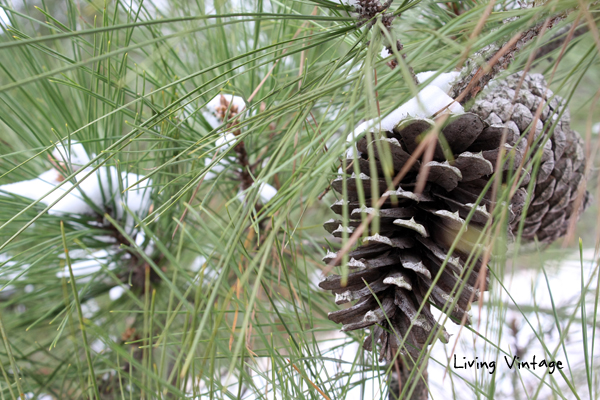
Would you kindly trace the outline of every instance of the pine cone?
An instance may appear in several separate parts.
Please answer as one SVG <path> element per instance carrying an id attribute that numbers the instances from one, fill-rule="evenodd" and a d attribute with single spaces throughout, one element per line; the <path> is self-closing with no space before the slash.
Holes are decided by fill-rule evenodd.
<path id="1" fill-rule="evenodd" d="M 375 133 L 371 143 L 365 136 L 358 140 L 348 162 L 348 173 L 357 167 L 360 173 L 338 177 L 331 186 L 341 194 L 346 180 L 347 198 L 332 204 L 332 210 L 341 216 L 348 207 L 349 227 L 338 220 L 327 221 L 324 226 L 334 236 L 341 237 L 344 232 L 351 234 L 365 214 L 376 213 L 379 220 L 378 231 L 370 230 L 362 245 L 348 254 L 350 274 L 344 286 L 340 275 L 332 275 L 320 283 L 320 287 L 335 293 L 336 305 L 356 301 L 355 306 L 328 314 L 330 320 L 343 324 L 342 330 L 347 331 L 370 327 L 371 333 L 362 346 L 371 351 L 374 343 L 380 342 L 380 359 L 392 359 L 398 351 L 415 356 L 435 336 L 446 342 L 449 336 L 443 327 L 439 326 L 431 313 L 430 304 L 446 312 L 455 322 L 471 323 L 467 313 L 471 302 L 479 299 L 478 274 L 482 267 L 482 248 L 477 243 L 485 225 L 491 220 L 490 210 L 497 203 L 490 189 L 496 168 L 500 169 L 503 186 L 510 188 L 515 177 L 520 177 L 516 190 L 507 207 L 508 213 L 508 236 L 517 229 L 526 200 L 534 158 L 522 161 L 536 152 L 527 151 L 526 129 L 533 119 L 531 112 L 542 101 L 545 85 L 540 75 L 529 75 L 515 107 L 505 99 L 514 97 L 514 84 L 520 78 L 516 75 L 497 85 L 486 97 L 475 104 L 474 112 L 451 116 L 442 127 L 442 132 L 447 152 L 437 143 L 433 161 L 428 162 L 425 189 L 421 194 L 414 191 L 422 170 L 422 159 L 414 165 L 396 190 L 386 192 L 387 182 L 382 178 L 372 179 L 369 175 L 381 177 L 386 169 L 394 176 L 400 171 L 418 146 L 417 139 L 434 126 L 430 119 L 409 119 L 402 121 L 390 131 Z M 583 177 L 583 155 L 580 138 L 568 126 L 568 113 L 564 113 L 550 139 L 542 121 L 556 120 L 563 104 L 561 99 L 545 95 L 550 101 L 536 130 L 533 148 L 541 146 L 541 166 L 535 182 L 535 195 L 527 213 L 524 237 L 530 239 L 537 235 L 540 240 L 549 240 L 565 232 L 576 189 Z M 370 197 L 375 183 L 385 202 L 378 212 L 374 206 L 378 199 Z M 452 254 L 448 251 L 463 227 L 467 230 L 460 238 Z M 337 253 L 329 252 L 323 260 L 329 263 L 336 259 Z M 366 203 L 359 202 L 359 181 Z M 483 291 L 487 289 L 488 279 L 485 275 Z M 371 172 L 371 160 L 377 169 Z M 369 150 L 375 157 L 369 161 Z M 556 217 L 561 223 L 552 223 Z M 497 160 L 504 153 L 504 160 Z"/>
<path id="2" fill-rule="evenodd" d="M 443 327 L 439 326 L 431 313 L 429 303 L 423 300 L 430 289 L 429 302 L 448 313 L 458 323 L 464 318 L 469 323 L 467 312 L 471 301 L 478 301 L 480 291 L 475 288 L 479 271 L 482 265 L 481 251 L 469 260 L 476 239 L 490 217 L 489 210 L 494 201 L 489 190 L 478 205 L 477 200 L 493 173 L 503 129 L 489 126 L 476 114 L 469 113 L 449 118 L 442 132 L 454 156 L 452 163 L 447 160 L 439 143 L 434 154 L 434 160 L 428 163 L 429 171 L 424 192 L 420 194 L 413 192 L 421 170 L 418 162 L 396 190 L 383 193 L 387 185 L 383 179 L 378 181 L 379 192 L 388 198 L 378 213 L 369 196 L 373 182 L 369 176 L 361 172 L 358 177 L 354 173 L 350 178 L 339 177 L 331 183 L 335 190 L 342 193 L 342 182 L 346 179 L 348 197 L 333 204 L 332 210 L 341 215 L 345 204 L 348 208 L 351 226 L 343 227 L 341 221 L 331 220 L 325 223 L 325 228 L 335 236 L 340 236 L 344 230 L 350 233 L 361 223 L 361 213 L 377 213 L 381 224 L 378 232 L 373 232 L 364 240 L 365 244 L 350 252 L 348 265 L 351 270 L 346 286 L 342 286 L 341 277 L 334 274 L 319 284 L 321 288 L 334 291 L 337 304 L 358 300 L 355 306 L 328 314 L 330 319 L 342 324 L 345 331 L 373 326 L 371 336 L 363 343 L 366 349 L 371 350 L 373 340 L 381 342 L 381 358 L 392 359 L 398 350 L 416 355 L 425 344 L 432 333 L 447 342 L 448 336 Z M 433 121 L 426 119 L 412 119 L 401 122 L 393 131 L 385 132 L 369 144 L 364 136 L 357 143 L 358 156 L 355 161 L 361 171 L 369 171 L 368 147 L 372 146 L 375 153 L 378 176 L 382 176 L 383 168 L 377 149 L 387 145 L 392 155 L 394 175 L 399 172 L 417 146 L 416 137 L 432 128 Z M 522 188 L 512 200 L 511 222 L 519 216 L 513 211 L 522 209 L 526 194 Z M 448 258 L 448 252 L 470 212 L 472 215 L 467 231 L 453 253 Z M 359 204 L 357 181 L 361 181 L 367 204 Z M 448 260 L 437 283 L 433 283 L 446 258 Z M 329 262 L 337 256 L 329 252 L 324 261 Z M 407 339 L 401 347 L 402 338 Z M 424 309 L 417 313 L 422 304 Z M 506 150 L 513 148 L 507 144 Z"/>
<path id="3" fill-rule="evenodd" d="M 490 124 L 509 128 L 517 136 L 527 136 L 526 131 L 533 120 L 538 106 L 543 103 L 543 109 L 534 134 L 534 150 L 541 148 L 541 163 L 536 178 L 532 200 L 526 214 L 522 237 L 526 241 L 532 241 L 536 237 L 540 241 L 549 243 L 565 235 L 572 218 L 578 218 L 581 213 L 590 203 L 590 194 L 586 192 L 577 212 L 573 212 L 578 194 L 579 185 L 585 183 L 585 165 L 583 141 L 579 134 L 570 128 L 570 115 L 565 101 L 550 90 L 541 74 L 526 74 L 514 105 L 515 92 L 524 73 L 520 71 L 499 82 L 480 99 L 475 102 L 472 110 Z M 515 220 L 511 227 L 516 236 L 519 220 Z M 527 167 L 530 172 L 533 162 Z"/>

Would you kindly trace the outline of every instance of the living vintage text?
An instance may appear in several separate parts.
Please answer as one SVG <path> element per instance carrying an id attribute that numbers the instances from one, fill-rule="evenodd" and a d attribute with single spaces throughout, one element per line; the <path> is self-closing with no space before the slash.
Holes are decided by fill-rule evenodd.
<path id="1" fill-rule="evenodd" d="M 528 361 L 521 361 L 519 356 L 508 357 L 510 356 L 504 356 L 504 360 L 509 369 L 529 369 L 534 370 L 544 368 L 548 369 L 548 374 L 553 374 L 556 369 L 561 370 L 564 368 L 561 361 L 558 361 L 542 359 L 541 361 L 536 361 L 536 356 L 534 355 L 532 360 Z M 497 361 L 479 361 L 477 356 L 474 360 L 467 360 L 466 357 L 462 357 L 462 361 L 457 358 L 456 354 L 454 353 L 452 367 L 455 369 L 486 369 L 490 374 L 494 374 L 496 371 Z"/>

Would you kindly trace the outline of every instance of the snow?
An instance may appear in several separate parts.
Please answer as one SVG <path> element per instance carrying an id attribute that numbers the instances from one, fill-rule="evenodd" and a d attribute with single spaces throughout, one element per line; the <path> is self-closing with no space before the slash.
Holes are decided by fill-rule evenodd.
<path id="1" fill-rule="evenodd" d="M 224 121 L 219 117 L 229 108 L 230 112 L 235 110 L 237 114 L 243 113 L 241 112 L 245 110 L 246 103 L 242 97 L 236 96 L 229 94 L 219 94 L 208 102 L 205 109 L 213 115 L 222 123 Z"/>
<path id="2" fill-rule="evenodd" d="M 221 172 L 226 169 L 229 164 L 228 160 L 220 160 L 222 161 L 216 163 L 210 170 L 206 172 L 204 179 L 204 181 L 207 181 L 215 179 L 218 175 Z M 205 164 L 208 168 L 212 162 L 213 161 L 209 158 L 205 158 Z"/>
<path id="3" fill-rule="evenodd" d="M 72 140 L 70 148 L 66 141 L 67 146 L 65 146 L 61 143 L 57 143 L 52 153 L 53 158 L 57 161 L 64 164 L 72 166 L 73 170 L 77 170 L 90 162 L 90 158 L 82 144 Z"/>
<path id="4" fill-rule="evenodd" d="M 9 26 L 10 26 L 10 21 L 8 16 L 6 12 L 3 8 L 0 8 L 0 25 L 4 25 L 5 28 Z M 0 34 L 2 34 L 5 32 L 1 31 L 0 30 Z"/>
<path id="5" fill-rule="evenodd" d="M 92 319 L 96 313 L 100 311 L 102 309 L 101 308 L 98 302 L 93 298 L 92 298 L 81 304 L 81 309 L 83 317 L 87 319 Z"/>
<path id="6" fill-rule="evenodd" d="M 91 168 L 80 169 L 74 180 L 80 184 L 76 187 L 71 181 L 62 181 L 61 173 L 54 168 L 44 172 L 34 179 L 7 184 L 0 186 L 0 195 L 16 195 L 39 201 L 47 206 L 57 201 L 49 210 L 49 215 L 95 215 L 105 213 L 108 208 L 112 210 L 112 216 L 117 219 L 125 218 L 125 228 L 130 231 L 135 224 L 132 216 L 125 213 L 125 206 L 132 212 L 138 215 L 144 215 L 151 205 L 150 188 L 152 181 L 148 179 L 134 185 L 133 184 L 145 178 L 144 176 L 126 172 L 119 172 L 115 166 L 102 166 L 95 170 Z M 69 153 L 61 146 L 54 149 L 53 156 L 60 160 L 70 160 L 74 167 L 89 164 L 89 157 L 79 143 L 74 142 Z M 125 193 L 121 192 L 132 185 Z"/>
<path id="7" fill-rule="evenodd" d="M 41 400 L 54 400 L 54 397 L 44 393 L 41 393 L 36 396 L 35 393 L 31 392 L 28 392 L 24 394 L 24 399 L 29 400 L 34 400 L 32 399 Z"/>
<path id="8" fill-rule="evenodd" d="M 487 391 L 493 377 L 495 381 L 495 398 L 517 398 L 516 393 L 520 393 L 520 398 L 533 398 L 536 390 L 540 387 L 538 398 L 558 398 L 547 385 L 540 381 L 541 376 L 548 385 L 554 379 L 567 399 L 571 393 L 557 369 L 550 377 L 544 368 L 531 371 L 525 369 L 509 369 L 503 357 L 504 352 L 513 355 L 517 344 L 521 350 L 520 361 L 531 361 L 535 354 L 537 363 L 543 359 L 561 361 L 565 367 L 563 371 L 575 386 L 581 399 L 589 398 L 585 379 L 572 381 L 571 373 L 566 366 L 567 357 L 575 377 L 584 375 L 585 367 L 582 338 L 581 322 L 573 321 L 567 333 L 568 316 L 573 314 L 581 289 L 581 266 L 578 260 L 579 255 L 575 252 L 559 262 L 550 260 L 545 265 L 551 292 L 558 314 L 565 317 L 560 317 L 561 332 L 566 336 L 565 344 L 566 354 L 559 345 L 560 337 L 552 312 L 549 291 L 543 273 L 532 269 L 519 270 L 503 280 L 516 303 L 524 310 L 521 315 L 504 291 L 500 298 L 504 306 L 499 317 L 498 305 L 485 304 L 481 310 L 475 303 L 470 313 L 473 319 L 472 328 L 488 339 L 493 346 L 464 327 L 459 338 L 460 326 L 448 321 L 445 326 L 451 337 L 448 345 L 438 342 L 433 345 L 428 367 L 430 399 L 458 398 L 463 399 L 477 398 L 472 388 L 476 385 L 480 390 Z M 381 391 L 386 389 L 384 376 L 382 386 L 376 372 L 360 370 L 371 368 L 367 360 L 365 365 L 359 357 L 365 355 L 359 343 L 339 331 L 317 333 L 318 348 L 314 352 L 320 356 L 313 366 L 319 378 L 309 375 L 310 379 L 320 385 L 325 384 L 329 394 L 340 394 L 344 384 L 351 388 L 344 398 L 351 399 L 357 398 L 374 399 L 383 398 Z M 273 393 L 273 383 L 264 378 L 273 376 L 269 359 L 256 357 L 249 361 L 249 372 L 258 393 L 249 393 L 242 398 L 252 400 L 282 398 L 282 393 Z M 592 274 L 596 264 L 592 261 L 584 261 L 583 275 L 585 283 L 592 282 L 587 295 L 588 327 L 588 340 L 591 341 L 593 329 L 591 323 L 597 276 Z M 487 369 L 459 369 L 453 367 L 453 346 L 458 337 L 458 344 L 455 352 L 459 366 L 465 360 L 496 361 L 494 376 Z M 236 393 L 239 382 L 230 379 L 226 386 L 232 393 Z M 541 335 L 550 352 L 558 351 L 554 356 L 547 354 L 535 334 Z M 584 252 L 584 260 L 594 260 L 594 250 L 590 249 Z M 314 272 L 310 279 L 316 285 L 320 279 L 320 273 Z M 436 318 L 446 317 L 435 309 L 431 308 Z M 600 347 L 600 340 L 597 334 L 593 346 Z M 201 393 L 208 389 L 202 381 L 199 388 Z M 594 364 L 600 363 L 600 355 L 594 354 Z M 511 329 L 514 320 L 518 331 L 514 335 Z M 533 324 L 533 330 L 525 322 L 524 316 Z M 537 311 L 525 307 L 537 305 Z M 580 309 L 574 315 L 580 317 Z M 503 351 L 498 354 L 496 346 Z"/>
<path id="9" fill-rule="evenodd" d="M 240 113 L 245 109 L 245 104 L 243 98 L 236 96 L 219 94 L 208 103 L 202 112 L 208 123 L 215 129 L 224 122 L 221 118 L 222 114 L 226 109 L 222 100 L 223 99 L 227 102 L 233 102 L 232 107 L 237 107 L 237 112 Z M 221 132 L 215 142 L 215 147 L 218 152 L 226 153 L 237 141 L 237 137 L 231 132 Z M 205 175 L 204 180 L 207 181 L 215 179 L 219 174 L 235 161 L 234 157 L 227 156 L 215 164 Z M 205 158 L 205 165 L 209 166 L 214 160 L 210 157 Z"/>
<path id="10" fill-rule="evenodd" d="M 375 132 L 379 130 L 386 131 L 391 131 L 402 121 L 408 118 L 430 118 L 438 112 L 454 114 L 460 114 L 464 113 L 463 107 L 438 87 L 433 85 L 429 85 L 420 91 L 418 95 L 412 98 L 402 105 L 380 120 L 374 119 L 364 122 L 348 135 L 347 142 L 353 142 L 363 133 L 368 130 Z"/>
<path id="11" fill-rule="evenodd" d="M 202 114 L 208 123 L 212 128 L 216 128 L 221 125 L 222 122 L 219 121 L 216 116 L 211 113 L 203 111 L 202 110 Z"/>
<path id="12" fill-rule="evenodd" d="M 151 180 L 147 179 L 137 184 L 144 176 L 124 171 L 120 172 L 115 166 L 101 166 L 95 170 L 91 167 L 81 168 L 90 162 L 90 157 L 81 143 L 72 140 L 70 148 L 60 143 L 51 151 L 56 163 L 69 164 L 77 173 L 73 181 L 80 184 L 76 187 L 72 181 L 64 181 L 59 171 L 52 169 L 44 172 L 34 179 L 2 185 L 0 187 L 0 194 L 5 196 L 14 195 L 36 200 L 48 206 L 57 201 L 49 210 L 49 214 L 58 216 L 67 215 L 87 215 L 94 216 L 110 213 L 113 218 L 121 221 L 126 232 L 131 235 L 140 247 L 145 243 L 144 233 L 136 230 L 132 213 L 142 218 L 146 215 L 151 203 Z M 81 282 L 89 281 L 93 275 L 104 268 L 113 269 L 117 266 L 112 260 L 119 250 L 115 245 L 110 246 L 114 241 L 113 237 L 98 236 L 94 239 L 109 244 L 108 248 L 93 251 L 73 249 L 70 253 L 73 274 Z M 5 280 L 22 279 L 23 274 L 27 273 L 29 266 L 21 266 L 19 270 L 5 276 Z M 68 267 L 56 273 L 57 278 L 70 278 Z M 144 251 L 151 252 L 154 248 L 152 241 L 145 245 Z M 10 255 L 0 253 L 0 262 L 8 260 Z M 12 266 L 15 262 L 9 261 L 4 266 Z M 66 255 L 60 254 L 58 259 L 64 259 Z"/>
<path id="13" fill-rule="evenodd" d="M 12 257 L 5 253 L 0 253 L 0 269 L 3 273 L 3 281 L 8 282 L 15 280 L 23 280 L 23 276 L 26 272 L 28 265 L 22 265 L 16 268 L 15 267 L 18 263 L 10 258 Z M 0 294 L 4 295 L 10 292 L 16 288 L 12 285 L 7 285 L 3 287 L 0 284 Z"/>
<path id="14" fill-rule="evenodd" d="M 101 270 L 102 270 L 102 265 L 109 269 L 113 269 L 116 265 L 110 261 L 113 254 L 104 249 L 103 249 L 88 253 L 84 250 L 70 250 L 69 255 L 71 262 L 71 267 L 74 277 L 87 277 L 89 278 L 84 280 L 78 280 L 79 282 L 88 281 L 91 279 L 89 276 Z M 64 269 L 56 273 L 57 278 L 65 278 L 69 279 L 70 273 L 66 263 Z M 58 258 L 65 259 L 65 254 L 60 254 Z"/>
<path id="15" fill-rule="evenodd" d="M 224 98 L 226 102 L 233 102 L 233 106 L 238 107 L 238 113 L 244 110 L 245 105 L 244 101 L 241 97 L 229 95 L 218 95 L 207 104 L 206 108 L 215 118 L 219 118 L 219 106 L 222 112 L 225 106 L 223 100 Z M 223 171 L 235 162 L 235 157 L 226 157 L 215 163 L 205 175 L 204 179 L 205 181 L 214 179 Z M 238 140 L 237 136 L 229 132 L 221 133 L 215 142 L 215 147 L 218 152 L 227 152 Z M 247 190 L 252 190 L 258 186 L 260 200 L 263 204 L 268 202 L 277 194 L 277 190 L 269 184 L 261 181 L 262 182 L 256 182 Z M 245 202 L 246 194 L 240 191 L 236 197 L 242 202 Z M 212 158 L 207 157 L 204 164 L 208 167 L 214 162 Z M 220 124 L 223 121 L 219 120 Z"/>
<path id="16" fill-rule="evenodd" d="M 346 393 L 345 399 L 377 399 L 382 398 L 382 391 L 386 390 L 385 384 L 381 386 L 376 372 L 370 371 L 361 372 L 356 370 L 357 366 L 360 370 L 360 359 L 355 363 L 357 357 L 361 357 L 359 344 L 351 340 L 340 332 L 333 334 L 326 338 L 320 338 L 318 349 L 314 349 L 316 354 L 320 354 L 321 358 L 310 362 L 313 369 L 319 371 L 321 380 L 318 384 L 327 384 L 329 393 L 340 393 L 343 386 L 352 387 Z M 246 372 L 251 376 L 253 386 L 257 389 L 257 392 L 246 391 L 240 398 L 245 400 L 266 399 L 270 400 L 288 398 L 284 392 L 273 393 L 273 386 L 271 369 L 272 365 L 270 359 L 265 357 L 253 357 Z M 207 394 L 210 389 L 207 381 L 201 379 L 196 389 L 197 397 L 193 397 L 193 387 L 189 384 L 186 390 L 190 398 L 198 399 L 203 398 L 202 394 Z M 227 371 L 223 371 L 222 384 L 231 393 L 237 393 L 239 382 L 234 376 L 226 381 Z M 294 366 L 302 370 L 306 367 L 307 360 L 298 360 L 293 362 Z M 301 381 L 300 386 L 306 386 L 306 379 L 298 374 L 297 380 Z M 382 372 L 381 379 L 385 379 Z"/>
<path id="17" fill-rule="evenodd" d="M 262 182 L 259 186 L 259 196 L 263 204 L 269 202 L 272 198 L 276 196 L 277 192 L 277 189 L 268 183 Z"/>
<path id="18" fill-rule="evenodd" d="M 264 204 L 268 203 L 277 193 L 277 189 L 271 185 L 265 182 L 259 181 L 255 181 L 251 186 L 246 192 L 253 190 L 258 188 L 259 193 L 258 193 L 261 203 Z M 238 198 L 241 202 L 245 202 L 246 196 L 245 192 L 238 192 Z"/>
<path id="19" fill-rule="evenodd" d="M 109 298 L 113 301 L 115 301 L 122 297 L 126 290 L 124 287 L 120 286 L 115 286 L 109 290 Z"/>
<path id="20" fill-rule="evenodd" d="M 109 348 L 102 340 L 98 339 L 95 339 L 90 345 L 90 349 L 94 352 L 98 354 L 100 354 Z"/>
<path id="21" fill-rule="evenodd" d="M 37 199 L 40 197 L 40 193 L 46 193 L 54 189 L 60 182 L 59 180 L 60 174 L 57 170 L 51 169 L 41 174 L 35 179 L 17 182 L 9 184 L 0 185 L 0 195 L 5 194 L 12 194 L 33 199 Z M 47 194 L 42 200 L 43 203 L 50 204 L 72 187 L 71 182 L 65 182 L 61 188 L 59 188 L 52 193 Z M 61 205 L 59 202 L 54 208 L 62 211 L 61 209 Z"/>
<path id="22" fill-rule="evenodd" d="M 243 98 L 229 94 L 218 94 L 206 104 L 206 106 L 201 110 L 203 116 L 212 128 L 216 128 L 223 124 L 223 116 L 227 111 L 229 107 L 229 112 L 236 111 L 237 114 L 241 114 L 246 108 L 245 102 Z M 189 103 L 185 108 L 185 111 L 189 114 L 195 113 L 195 110 Z M 231 106 L 228 105 L 232 102 Z"/>
<path id="23" fill-rule="evenodd" d="M 227 151 L 231 146 L 235 144 L 237 139 L 235 135 L 232 133 L 226 133 L 225 135 L 221 135 L 215 142 L 215 146 L 223 152 Z"/>
<path id="24" fill-rule="evenodd" d="M 206 262 L 206 257 L 199 255 L 201 256 L 197 256 L 192 262 L 190 266 L 190 271 L 195 272 L 201 271 L 200 270 Z"/>
<path id="25" fill-rule="evenodd" d="M 214 180 L 218 175 L 230 166 L 235 163 L 235 157 L 230 156 L 226 156 L 216 162 L 210 157 L 205 158 L 205 166 L 208 167 L 214 162 L 214 165 L 205 173 L 204 181 Z M 235 136 L 233 135 L 233 139 L 230 137 L 220 137 L 215 143 L 218 152 L 226 152 L 231 146 L 235 141 Z"/>
<path id="26" fill-rule="evenodd" d="M 441 89 L 434 85 L 429 85 L 422 89 L 416 97 L 412 98 L 407 102 L 392 113 L 393 117 L 390 121 L 395 120 L 396 124 L 407 117 L 410 116 L 418 118 L 428 118 L 441 111 L 453 114 L 460 114 L 464 113 L 464 109 L 460 104 L 456 102 Z M 445 109 L 448 111 L 443 111 Z"/>
<path id="27" fill-rule="evenodd" d="M 448 93 L 453 83 L 457 80 L 461 73 L 457 71 L 452 71 L 454 72 L 441 73 L 436 77 L 433 80 L 429 85 L 431 85 L 440 88 L 443 92 Z M 417 80 L 421 83 L 423 83 L 437 74 L 438 74 L 438 71 L 427 71 L 416 74 Z"/>
<path id="28" fill-rule="evenodd" d="M 578 253 L 572 253 L 562 262 L 548 261 L 545 266 L 548 277 L 548 284 L 542 271 L 528 269 L 516 272 L 513 277 L 506 277 L 505 283 L 514 303 L 504 291 L 501 296 L 505 311 L 499 311 L 498 307 L 486 303 L 482 309 L 475 304 L 471 312 L 473 319 L 472 328 L 496 345 L 490 345 L 466 328 L 462 330 L 455 353 L 458 360 L 474 360 L 476 356 L 481 361 L 496 361 L 495 381 L 497 398 L 511 398 L 516 391 L 523 393 L 526 389 L 530 397 L 541 386 L 539 398 L 552 398 L 552 392 L 532 371 L 542 378 L 547 368 L 538 368 L 534 371 L 509 369 L 504 358 L 505 354 L 514 355 L 518 346 L 520 350 L 520 361 L 532 361 L 534 355 L 538 363 L 541 359 L 561 361 L 565 368 L 563 372 L 571 379 L 571 373 L 566 366 L 568 359 L 574 376 L 584 376 L 585 366 L 582 323 L 575 321 L 568 327 L 569 316 L 581 317 L 581 309 L 576 307 L 581 291 L 582 272 Z M 487 370 L 453 368 L 452 352 L 460 327 L 448 322 L 445 328 L 453 335 L 448 346 L 435 344 L 431 356 L 443 365 L 430 360 L 429 373 L 434 398 L 444 398 L 444 394 L 451 392 L 453 384 L 458 392 L 470 393 L 463 379 L 474 384 L 477 378 L 480 386 L 489 384 L 491 376 Z M 597 278 L 591 275 L 596 263 L 584 261 L 583 279 L 585 283 L 592 282 L 586 297 L 586 305 L 589 319 L 587 329 L 588 339 L 591 343 L 593 329 L 590 324 L 594 305 L 595 285 Z M 564 394 L 571 393 L 556 370 L 552 377 L 544 376 L 546 383 L 555 378 Z M 552 312 L 552 299 L 559 316 L 560 332 Z M 593 248 L 584 252 L 584 260 L 593 260 Z M 578 393 L 581 398 L 586 398 L 586 390 L 580 384 Z M 549 352 L 557 355 L 547 354 L 538 336 L 542 338 Z M 600 361 L 600 357 L 597 353 L 591 356 L 596 364 Z M 600 347 L 600 340 L 597 334 L 593 346 Z M 560 339 L 560 333 L 565 336 L 564 349 Z M 452 373 L 454 377 L 450 379 L 447 373 Z M 504 332 L 498 334 L 500 327 Z M 516 304 L 523 312 L 518 311 Z M 518 382 L 515 387 L 515 376 Z"/>
<path id="29" fill-rule="evenodd" d="M 189 271 L 196 274 L 196 281 L 198 281 L 202 275 L 202 281 L 204 285 L 210 285 L 218 279 L 219 274 L 212 265 L 207 263 L 207 258 L 201 255 L 200 255 L 193 259 L 189 267 Z"/>

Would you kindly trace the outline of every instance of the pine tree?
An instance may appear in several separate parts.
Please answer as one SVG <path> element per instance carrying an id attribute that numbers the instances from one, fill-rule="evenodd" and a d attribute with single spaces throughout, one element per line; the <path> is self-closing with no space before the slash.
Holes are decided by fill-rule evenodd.
<path id="1" fill-rule="evenodd" d="M 24 3 L 0 1 L 0 319 L 0 398 L 44 399 L 323 398 L 422 398 L 440 382 L 428 361 L 434 338 L 449 339 L 448 353 L 456 337 L 442 333 L 453 325 L 435 311 L 448 305 L 434 296 L 450 294 L 456 298 L 448 315 L 460 324 L 477 296 L 477 270 L 491 289 L 480 300 L 490 326 L 469 326 L 487 339 L 511 331 L 496 311 L 511 308 L 498 297 L 508 261 L 526 251 L 547 258 L 554 251 L 533 244 L 524 249 L 520 241 L 549 242 L 559 236 L 576 237 L 574 216 L 592 202 L 579 183 L 592 172 L 596 78 L 596 4 L 565 1 L 530 4 L 461 2 L 288 0 L 278 1 L 73 2 L 37 1 Z M 425 264 L 453 268 L 452 251 L 436 253 L 439 227 L 455 233 L 458 221 L 469 220 L 482 226 L 481 244 L 473 228 L 457 250 L 474 273 L 457 278 L 452 274 L 424 276 L 416 259 L 413 271 L 385 275 L 410 302 L 402 304 L 423 325 L 413 327 L 408 354 L 419 368 L 400 363 L 390 326 L 410 327 L 407 318 L 387 319 L 394 298 L 369 297 L 368 311 L 379 318 L 376 330 L 338 330 L 352 308 L 335 305 L 322 280 L 343 299 L 350 287 L 381 279 L 359 271 L 361 258 L 384 263 L 390 252 L 358 256 L 367 242 L 383 241 L 399 218 L 418 251 L 431 253 Z M 492 112 L 501 119 L 500 135 L 515 127 L 501 116 L 512 92 L 491 88 L 490 81 L 515 83 L 514 72 L 530 71 L 519 100 L 548 101 L 556 118 L 542 109 L 543 135 L 535 135 L 521 157 L 497 157 L 472 147 L 475 141 L 456 150 L 464 124 L 490 125 Z M 585 296 L 575 309 L 542 312 L 559 326 L 562 348 L 573 321 L 584 327 L 576 340 L 591 341 L 596 309 L 584 294 L 595 292 L 596 270 L 576 289 Z M 595 388 L 594 362 L 580 362 L 586 369 L 536 378 L 526 384 L 565 398 Z M 488 206 L 444 195 L 435 185 L 450 193 L 496 161 L 511 168 L 489 183 Z M 399 118 L 395 110 L 425 106 L 432 113 L 406 124 L 402 134 L 388 136 L 379 124 Z M 438 146 L 400 151 L 397 145 L 426 131 L 441 133 Z M 459 398 L 495 391 L 501 384 L 485 376 L 467 389 L 444 393 Z M 450 101 L 442 106 L 415 103 L 418 94 L 435 87 Z M 402 173 L 412 182 L 392 182 L 415 150 L 430 153 L 431 163 L 419 161 Z M 514 108 L 512 119 L 521 133 L 529 115 Z M 334 238 L 321 231 L 321 223 L 333 215 L 330 204 L 338 218 L 326 226 Z M 460 117 L 436 112 L 445 107 L 466 110 Z M 458 283 L 463 288 L 434 293 L 433 287 Z M 375 203 L 392 185 L 394 192 L 382 207 Z M 457 370 L 449 370 L 453 382 L 468 380 Z M 371 176 L 374 169 L 379 179 L 369 186 L 361 173 Z M 479 196 L 482 187 L 472 184 L 465 192 Z M 542 75 L 551 91 L 539 91 Z M 415 255 L 407 251 L 393 250 L 400 258 Z M 533 160 L 517 172 L 516 161 Z M 450 213 L 434 214 L 442 202 Z M 590 232 L 584 217 L 578 232 Z M 531 327 L 545 347 L 551 343 Z M 507 348 L 498 343 L 493 349 L 503 355 Z"/>

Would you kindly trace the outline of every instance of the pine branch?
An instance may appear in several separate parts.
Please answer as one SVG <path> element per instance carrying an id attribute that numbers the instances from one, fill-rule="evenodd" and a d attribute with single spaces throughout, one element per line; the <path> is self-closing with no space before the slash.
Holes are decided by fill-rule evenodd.
<path id="1" fill-rule="evenodd" d="M 567 25 L 556 32 L 549 41 L 538 49 L 535 56 L 535 60 L 540 60 L 547 57 L 547 55 L 554 51 L 562 46 L 566 40 L 573 40 L 574 39 L 588 32 L 588 28 L 585 24 L 575 29 L 571 38 L 568 39 L 568 33 L 572 27 L 571 25 Z"/>
<path id="2" fill-rule="evenodd" d="M 458 102 L 464 105 L 470 100 L 476 97 L 479 92 L 498 74 L 512 63 L 518 52 L 522 50 L 529 42 L 537 37 L 545 29 L 550 29 L 554 26 L 562 21 L 566 18 L 566 14 L 563 14 L 550 18 L 546 22 L 538 24 L 524 32 L 514 36 L 499 49 L 496 45 L 491 45 L 479 51 L 466 63 L 461 72 L 461 77 L 452 87 L 448 94 Z"/>

